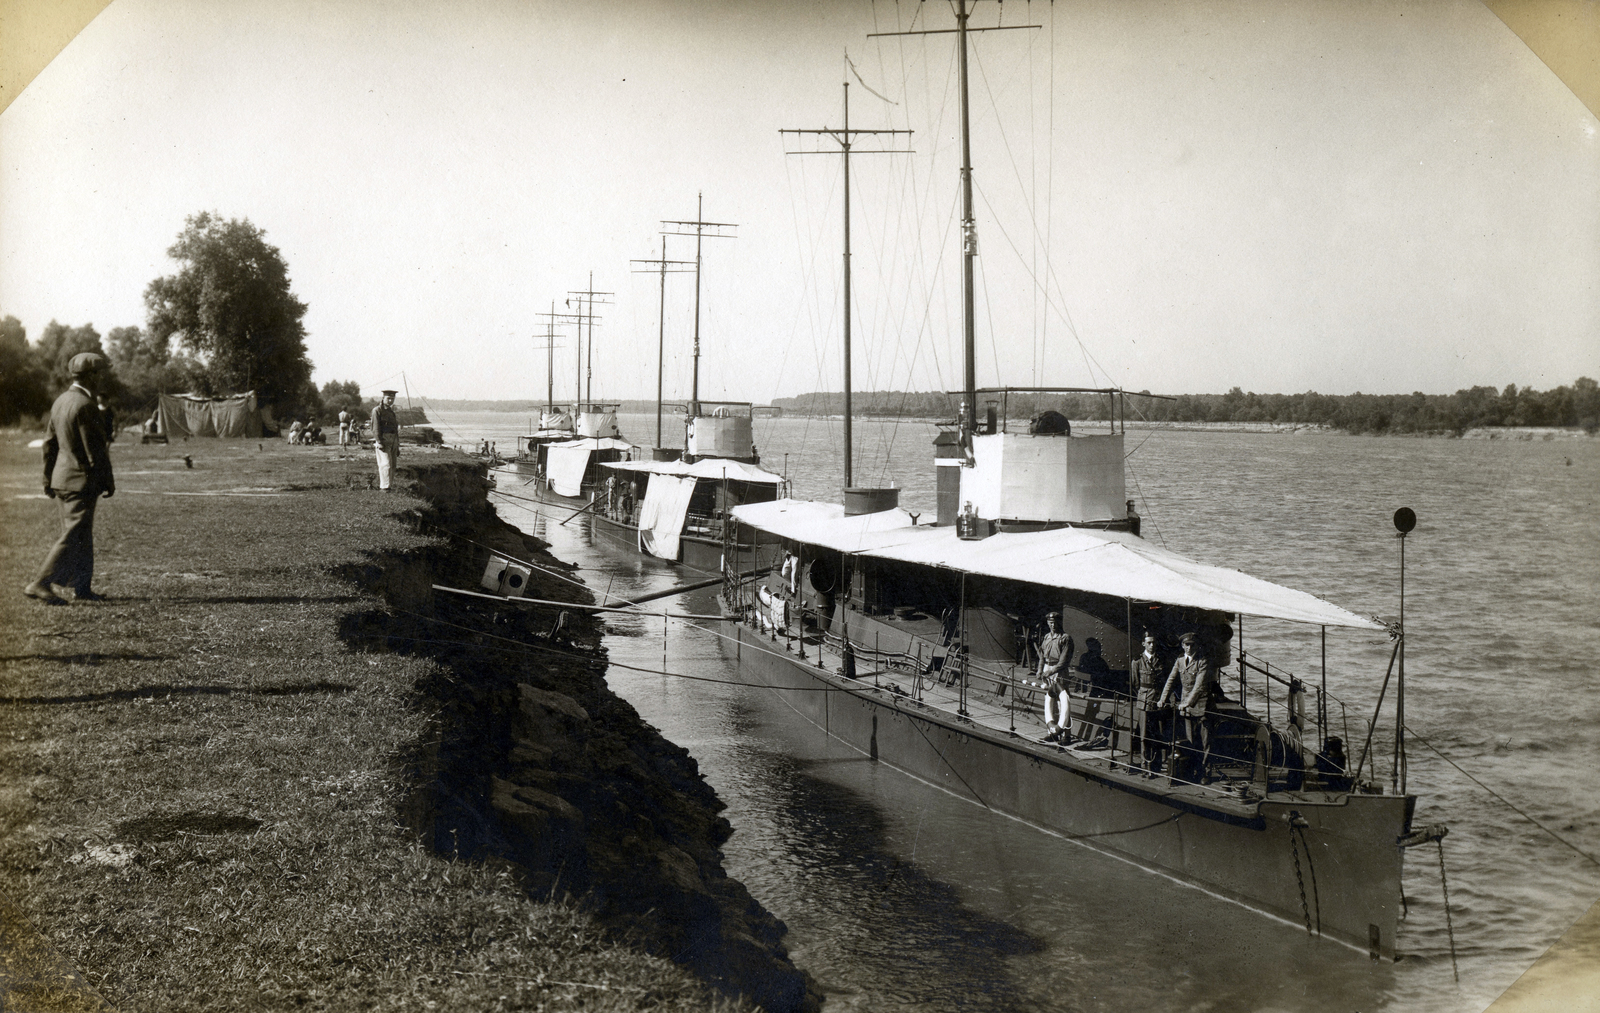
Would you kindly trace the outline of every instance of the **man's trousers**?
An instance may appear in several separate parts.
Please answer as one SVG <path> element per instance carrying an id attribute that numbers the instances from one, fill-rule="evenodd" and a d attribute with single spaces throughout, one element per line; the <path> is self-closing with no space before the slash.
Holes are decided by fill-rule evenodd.
<path id="1" fill-rule="evenodd" d="M 76 592 L 90 591 L 94 568 L 93 525 L 99 492 L 57 492 L 56 497 L 61 510 L 62 533 L 47 555 L 37 581 L 47 586 L 53 584 L 71 588 Z"/>

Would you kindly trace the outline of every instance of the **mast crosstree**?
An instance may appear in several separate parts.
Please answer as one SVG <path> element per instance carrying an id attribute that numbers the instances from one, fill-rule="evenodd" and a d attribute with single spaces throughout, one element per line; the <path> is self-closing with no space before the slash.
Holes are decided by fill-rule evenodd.
<path id="1" fill-rule="evenodd" d="M 611 303 L 596 299 L 597 296 L 611 296 L 614 292 L 601 292 L 593 290 L 592 270 L 589 274 L 589 287 L 585 290 L 569 290 L 566 305 L 570 306 L 575 297 L 578 302 L 578 311 L 574 316 L 579 322 L 580 348 L 580 374 L 586 377 L 586 388 L 582 393 L 581 401 L 592 401 L 592 374 L 593 328 L 594 322 L 600 318 L 593 315 L 593 306 L 598 305 L 611 305 Z M 589 332 L 586 371 L 582 353 L 581 337 L 583 321 L 588 322 Z"/>
<path id="2" fill-rule="evenodd" d="M 853 148 L 853 137 L 858 134 L 877 135 L 912 134 L 911 130 L 851 128 L 849 124 L 849 84 L 847 80 L 843 86 L 843 127 L 802 128 L 780 129 L 780 134 L 811 135 L 830 138 L 839 145 L 839 151 L 794 151 L 787 154 L 838 154 L 842 156 L 844 185 L 843 192 L 843 389 L 844 393 L 843 416 L 843 474 L 845 489 L 853 486 L 852 372 L 851 327 L 852 308 L 851 285 L 850 177 L 850 158 Z M 859 154 L 910 154 L 910 149 L 882 149 L 855 152 Z"/>
<path id="3" fill-rule="evenodd" d="M 635 269 L 634 273 L 655 273 L 659 269 L 660 279 L 660 296 L 658 346 L 658 372 L 656 446 L 662 447 L 662 410 L 664 375 L 664 304 L 666 273 L 688 273 L 691 268 L 698 272 L 697 262 L 667 260 L 666 254 L 666 235 L 663 233 L 661 258 L 655 259 L 634 259 L 629 262 L 636 265 L 652 265 L 649 270 Z"/>
<path id="4" fill-rule="evenodd" d="M 957 28 L 898 32 L 870 33 L 868 37 L 944 34 L 958 34 L 957 55 L 958 59 L 962 162 L 961 172 L 962 192 L 963 280 L 963 351 L 964 375 L 963 402 L 960 420 L 961 442 L 966 451 L 966 460 L 971 461 L 971 441 L 976 425 L 976 401 L 974 263 L 977 253 L 977 233 L 973 207 L 968 74 L 967 36 L 974 32 L 1043 28 L 1039 25 L 1008 25 L 974 28 L 969 26 L 968 0 L 956 0 Z"/>
<path id="5" fill-rule="evenodd" d="M 676 228 L 663 230 L 663 235 L 693 235 L 696 239 L 695 268 L 694 272 L 696 277 L 692 391 L 688 415 L 692 417 L 699 415 L 699 397 L 698 393 L 700 349 L 701 268 L 702 264 L 701 245 L 702 238 L 737 238 L 730 230 L 737 228 L 736 224 L 703 221 L 703 194 L 697 194 L 697 219 L 692 221 L 662 220 L 662 226 L 675 226 Z M 687 231 L 692 227 L 694 232 Z"/>

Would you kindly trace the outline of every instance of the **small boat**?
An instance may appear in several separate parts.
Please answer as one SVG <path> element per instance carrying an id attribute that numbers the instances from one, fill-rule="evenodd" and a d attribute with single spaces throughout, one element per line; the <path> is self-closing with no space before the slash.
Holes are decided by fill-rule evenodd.
<path id="1" fill-rule="evenodd" d="M 760 458 L 753 436 L 754 407 L 751 402 L 706 401 L 699 398 L 701 242 L 707 228 L 728 229 L 732 224 L 703 221 L 703 195 L 694 220 L 662 223 L 695 230 L 696 250 L 694 262 L 667 260 L 664 236 L 661 259 L 645 262 L 661 269 L 662 305 L 658 344 L 657 443 L 661 444 L 665 331 L 665 277 L 669 265 L 693 266 L 696 282 L 691 397 L 684 411 L 684 448 L 655 447 L 648 459 L 602 462 L 605 478 L 592 513 L 594 533 L 653 557 L 712 573 L 721 572 L 730 511 L 735 506 L 775 500 L 786 483 L 783 477 L 759 468 Z M 747 558 L 771 560 L 775 540 L 764 538 L 737 545 Z"/>
<path id="2" fill-rule="evenodd" d="M 842 504 L 780 500 L 734 506 L 725 533 L 724 613 L 731 619 L 726 649 L 749 683 L 767 686 L 795 716 L 863 755 L 991 810 L 1378 956 L 1394 956 L 1404 847 L 1440 839 L 1444 827 L 1412 828 L 1416 796 L 1406 793 L 1402 749 L 1389 786 L 1378 775 L 1371 728 L 1357 758 L 1331 721 L 1326 668 L 1314 679 L 1312 658 L 1289 669 L 1243 649 L 1245 622 L 1259 617 L 1322 629 L 1390 632 L 1403 674 L 1403 632 L 1313 596 L 1147 543 L 1125 490 L 1124 391 L 1097 388 L 1113 404 L 1107 428 L 1085 433 L 1052 411 L 1022 421 L 1005 413 L 1012 388 L 978 389 L 974 380 L 971 157 L 962 155 L 965 381 L 959 417 L 934 439 L 938 515 L 931 524 L 898 508 L 898 490 L 846 486 Z M 1207 690 L 1178 711 L 1129 683 L 1148 634 L 1163 690 L 1186 641 L 1183 679 Z M 1060 688 L 1042 678 L 1042 661 L 1059 661 L 1067 637 L 1066 718 L 1047 728 L 1042 704 Z M 970 151 L 966 107 L 967 1 L 955 0 L 963 150 Z M 782 554 L 765 573 L 761 561 L 743 547 L 775 539 Z"/>
<path id="3" fill-rule="evenodd" d="M 711 573 L 721 572 L 729 537 L 728 520 L 736 506 L 775 501 L 786 484 L 782 476 L 761 469 L 751 438 L 751 407 L 748 403 L 704 402 L 686 420 L 686 452 L 657 451 L 656 459 L 606 462 L 599 467 L 607 475 L 598 493 L 592 521 L 594 532 L 654 557 Z M 771 564 L 777 539 L 754 536 L 733 546 L 748 561 L 761 565 Z"/>
<path id="4" fill-rule="evenodd" d="M 605 477 L 601 470 L 603 464 L 629 460 L 637 448 L 621 436 L 617 423 L 617 403 L 586 402 L 573 405 L 570 411 L 546 411 L 541 413 L 540 429 L 519 439 L 518 453 L 508 463 L 515 474 L 524 478 L 525 489 L 543 502 L 578 507 L 588 504 L 602 487 Z"/>

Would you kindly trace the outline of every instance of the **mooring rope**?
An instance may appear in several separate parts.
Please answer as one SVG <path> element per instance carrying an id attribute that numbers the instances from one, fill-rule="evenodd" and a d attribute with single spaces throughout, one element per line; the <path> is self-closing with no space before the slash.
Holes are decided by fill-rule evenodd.
<path id="1" fill-rule="evenodd" d="M 1562 844 L 1595 865 L 1600 867 L 1600 859 L 1569 841 L 1492 789 L 1459 765 L 1425 738 L 1415 732 L 1411 727 L 1407 725 L 1406 732 L 1413 738 L 1421 742 L 1447 763 L 1491 796 Z"/>

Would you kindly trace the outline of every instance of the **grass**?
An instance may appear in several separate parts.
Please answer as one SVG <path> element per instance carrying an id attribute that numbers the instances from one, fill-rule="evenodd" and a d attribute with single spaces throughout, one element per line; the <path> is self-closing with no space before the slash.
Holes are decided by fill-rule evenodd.
<path id="1" fill-rule="evenodd" d="M 26 920 L 114 1006 L 124 1010 L 308 1009 L 643 1010 L 735 1008 L 677 965 L 628 947 L 571 904 L 531 901 L 516 867 L 500 861 L 459 862 L 426 849 L 400 817 L 412 792 L 406 759 L 425 749 L 438 724 L 418 686 L 446 677 L 434 661 L 341 640 L 340 627 L 383 604 L 335 574 L 436 545 L 400 520 L 421 502 L 369 489 L 371 459 L 270 441 L 196 441 L 171 447 L 117 444 L 118 492 L 97 517 L 97 586 L 110 601 L 47 608 L 20 595 L 58 529 L 55 505 L 38 497 L 40 465 L 24 434 L 0 434 L 0 495 L 6 521 L 0 534 L 0 888 Z M 12 975 L 8 1003 L 24 1008 L 95 1009 L 94 998 Z"/>

